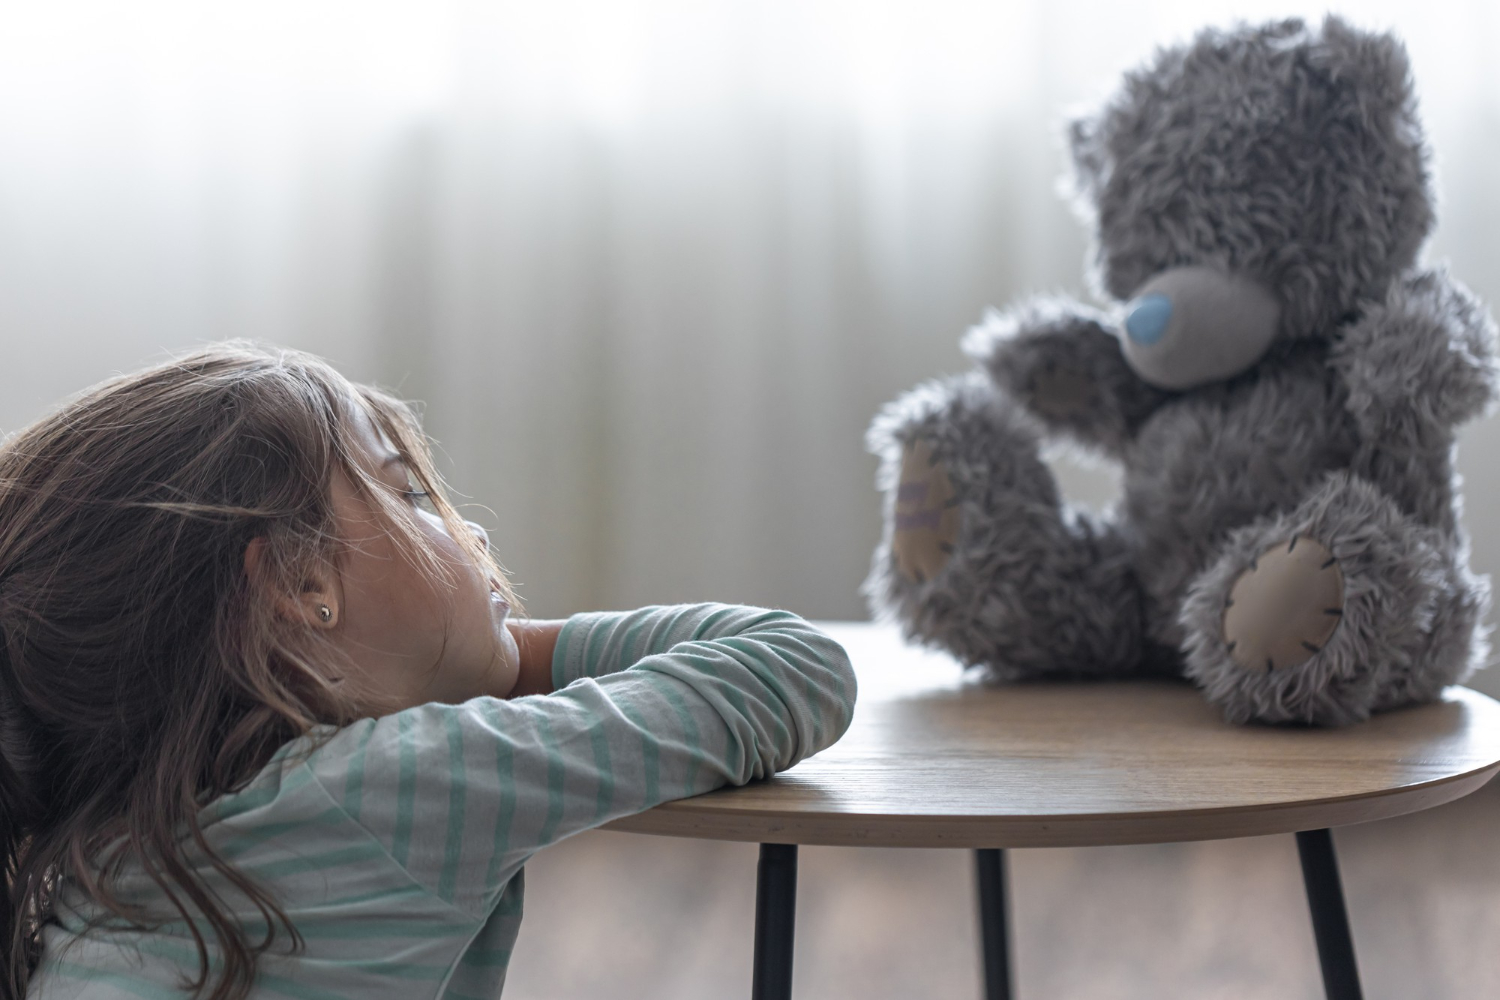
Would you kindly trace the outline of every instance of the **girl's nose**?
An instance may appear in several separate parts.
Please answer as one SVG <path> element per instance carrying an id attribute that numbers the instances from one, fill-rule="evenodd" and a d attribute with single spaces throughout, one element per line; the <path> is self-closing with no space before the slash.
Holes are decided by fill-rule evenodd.
<path id="1" fill-rule="evenodd" d="M 478 524 L 474 522 L 466 520 L 464 523 L 472 530 L 485 548 L 489 548 L 489 540 L 487 532 Z"/>

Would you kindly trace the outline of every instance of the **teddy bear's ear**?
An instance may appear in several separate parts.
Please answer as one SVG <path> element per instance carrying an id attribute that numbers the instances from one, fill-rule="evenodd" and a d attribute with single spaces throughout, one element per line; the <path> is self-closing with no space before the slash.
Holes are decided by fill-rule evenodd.
<path id="1" fill-rule="evenodd" d="M 1331 82 L 1344 85 L 1348 92 L 1357 96 L 1369 110 L 1386 115 L 1410 110 L 1412 91 L 1410 63 L 1404 47 L 1393 34 L 1360 30 L 1336 15 L 1328 15 L 1323 22 L 1320 41 L 1309 48 L 1309 62 L 1326 72 Z"/>

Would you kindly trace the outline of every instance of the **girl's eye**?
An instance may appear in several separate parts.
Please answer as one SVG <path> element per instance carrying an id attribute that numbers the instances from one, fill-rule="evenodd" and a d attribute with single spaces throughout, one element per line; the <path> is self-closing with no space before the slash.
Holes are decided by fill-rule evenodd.
<path id="1" fill-rule="evenodd" d="M 403 497 L 416 508 L 431 513 L 437 513 L 435 505 L 432 500 L 430 493 L 415 489 L 409 489 L 402 492 Z"/>

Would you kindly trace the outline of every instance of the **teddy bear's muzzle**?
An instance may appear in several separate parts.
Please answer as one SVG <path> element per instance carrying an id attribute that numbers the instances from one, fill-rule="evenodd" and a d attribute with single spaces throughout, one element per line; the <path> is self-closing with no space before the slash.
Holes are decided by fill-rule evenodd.
<path id="1" fill-rule="evenodd" d="M 1163 271 L 1142 286 L 1126 306 L 1121 341 L 1126 360 L 1142 379 L 1160 388 L 1182 390 L 1227 379 L 1253 366 L 1265 353 L 1278 333 L 1280 304 L 1268 288 L 1251 278 L 1200 266 L 1188 266 Z"/>

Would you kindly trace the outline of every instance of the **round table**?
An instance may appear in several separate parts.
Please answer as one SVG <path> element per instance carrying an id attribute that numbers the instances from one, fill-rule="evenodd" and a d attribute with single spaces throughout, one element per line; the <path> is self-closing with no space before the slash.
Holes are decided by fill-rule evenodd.
<path id="1" fill-rule="evenodd" d="M 1330 828 L 1401 815 L 1452 801 L 1479 788 L 1500 769 L 1500 703 L 1468 688 L 1450 687 L 1439 702 L 1377 715 L 1365 723 L 1339 729 L 1230 725 L 1188 684 L 1156 680 L 985 685 L 943 654 L 905 646 L 893 625 L 819 623 L 849 651 L 861 686 L 853 723 L 839 743 L 768 780 L 675 801 L 609 825 L 630 832 L 761 843 L 752 995 L 757 1000 L 790 997 L 797 844 L 950 847 L 976 850 L 987 1000 L 1010 997 L 1003 848 L 1174 842 L 1296 832 L 1327 995 L 1332 1000 L 1361 996 Z"/>

